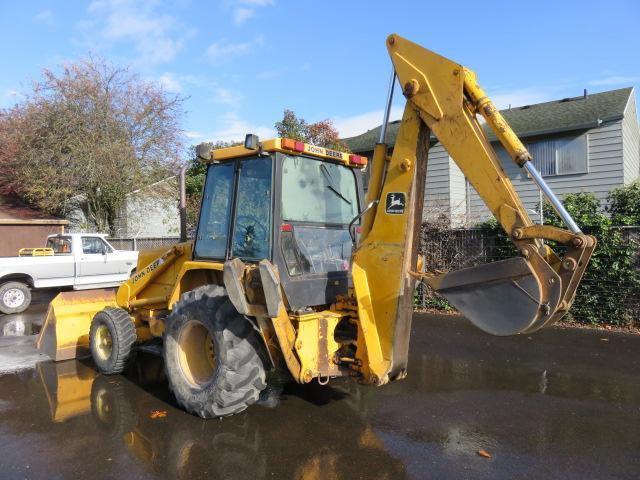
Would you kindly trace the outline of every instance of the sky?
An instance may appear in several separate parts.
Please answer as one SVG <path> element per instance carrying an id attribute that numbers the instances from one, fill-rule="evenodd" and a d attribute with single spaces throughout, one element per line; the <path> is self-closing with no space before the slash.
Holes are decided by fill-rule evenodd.
<path id="1" fill-rule="evenodd" d="M 391 67 L 384 41 L 389 33 L 397 33 L 476 71 L 486 91 L 500 107 L 517 106 L 581 95 L 630 86 L 640 87 L 640 2 L 636 0 L 530 1 L 364 1 L 225 0 L 215 1 L 175 0 L 167 3 L 160 0 L 32 1 L 0 1 L 0 107 L 9 107 L 19 101 L 44 68 L 53 68 L 90 54 L 99 54 L 115 64 L 126 65 L 146 80 L 158 82 L 168 91 L 186 97 L 182 124 L 186 145 L 208 140 L 242 140 L 247 132 L 266 138 L 274 135 L 273 126 L 289 108 L 308 121 L 331 119 L 343 137 L 360 134 L 380 124 Z M 392 120 L 401 116 L 403 98 L 399 95 L 392 110 Z"/>

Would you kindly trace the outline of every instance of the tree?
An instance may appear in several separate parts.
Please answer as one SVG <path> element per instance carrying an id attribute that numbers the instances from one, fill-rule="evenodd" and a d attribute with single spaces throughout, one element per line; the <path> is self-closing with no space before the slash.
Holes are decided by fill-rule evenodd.
<path id="1" fill-rule="evenodd" d="M 159 85 L 141 79 L 126 68 L 117 67 L 100 58 L 91 57 L 63 66 L 59 73 L 45 68 L 41 79 L 34 84 L 33 89 L 19 105 L 0 113 L 0 193 L 16 196 L 35 208 L 54 215 L 65 216 L 74 208 L 81 208 L 86 217 L 100 231 L 112 231 L 115 219 L 127 193 L 165 177 L 175 170 L 181 147 L 181 131 L 178 124 L 183 112 L 183 99 L 166 93 Z"/>
<path id="2" fill-rule="evenodd" d="M 275 128 L 279 136 L 305 142 L 314 145 L 345 152 L 349 151 L 348 147 L 340 140 L 340 136 L 332 121 L 328 119 L 309 124 L 304 119 L 298 118 L 294 111 L 286 109 L 282 120 L 275 123 Z"/>

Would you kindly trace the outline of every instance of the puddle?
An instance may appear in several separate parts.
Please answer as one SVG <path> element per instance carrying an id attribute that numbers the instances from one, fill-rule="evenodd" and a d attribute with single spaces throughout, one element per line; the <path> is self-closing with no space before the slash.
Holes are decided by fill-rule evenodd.
<path id="1" fill-rule="evenodd" d="M 41 324 L 19 318 L 1 319 L 0 317 L 0 337 L 13 337 L 35 335 L 39 333 L 41 329 Z"/>
<path id="2" fill-rule="evenodd" d="M 0 448 L 15 454 L 0 457 L 0 469 L 10 477 L 55 478 L 77 478 L 80 471 L 97 479 L 131 476 L 138 478 L 310 479 L 497 478 L 637 478 L 640 471 L 640 378 L 634 366 L 639 344 L 617 346 L 621 356 L 635 351 L 635 356 L 615 360 L 596 337 L 585 353 L 578 346 L 587 341 L 572 337 L 565 350 L 553 349 L 555 357 L 537 345 L 523 355 L 522 339 L 503 342 L 498 350 L 485 336 L 463 336 L 455 329 L 416 324 L 408 379 L 378 388 L 364 387 L 345 381 L 334 381 L 328 386 L 287 384 L 264 395 L 262 404 L 223 420 L 203 420 L 181 411 L 167 387 L 162 360 L 156 355 L 141 351 L 124 376 L 100 376 L 90 364 L 77 361 L 39 363 L 35 370 L 0 377 Z M 490 460 L 477 455 L 480 448 L 492 454 Z M 616 362 L 630 367 L 619 369 Z"/>

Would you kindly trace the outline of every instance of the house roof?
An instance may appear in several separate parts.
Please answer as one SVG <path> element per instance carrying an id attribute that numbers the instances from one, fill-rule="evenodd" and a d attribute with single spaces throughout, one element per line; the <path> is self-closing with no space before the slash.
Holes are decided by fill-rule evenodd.
<path id="1" fill-rule="evenodd" d="M 608 122 L 618 120 L 622 118 L 633 87 L 620 89 L 570 98 L 501 110 L 503 116 L 517 135 L 523 138 L 566 131 L 594 128 L 603 122 Z M 371 151 L 378 140 L 381 126 L 379 126 L 360 135 L 343 139 L 349 148 L 355 153 Z M 394 145 L 400 123 L 400 119 L 389 124 L 387 131 L 387 142 L 390 146 Z M 496 139 L 492 132 L 488 132 L 488 126 L 483 126 L 490 140 Z"/>
<path id="2" fill-rule="evenodd" d="M 28 207 L 18 201 L 11 198 L 4 197 L 0 197 L 0 224 L 48 224 L 65 225 L 69 223 L 65 220 L 59 219 Z"/>

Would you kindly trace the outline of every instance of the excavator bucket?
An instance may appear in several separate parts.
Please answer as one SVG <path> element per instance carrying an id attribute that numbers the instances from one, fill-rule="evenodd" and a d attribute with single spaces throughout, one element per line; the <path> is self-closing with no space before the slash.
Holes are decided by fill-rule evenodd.
<path id="1" fill-rule="evenodd" d="M 117 306 L 116 301 L 115 291 L 111 289 L 97 289 L 95 290 L 64 292 L 59 294 L 50 302 L 44 323 L 36 342 L 37 349 L 56 361 L 71 359 L 87 355 L 89 351 L 89 334 L 91 322 L 96 313 L 109 306 Z"/>
<path id="2" fill-rule="evenodd" d="M 490 334 L 502 336 L 519 334 L 536 330 L 544 325 L 557 311 L 560 304 L 562 295 L 561 280 L 559 275 L 537 254 L 527 259 L 518 257 L 455 271 L 433 277 L 426 280 L 431 287 L 446 299 L 477 327 Z"/>

